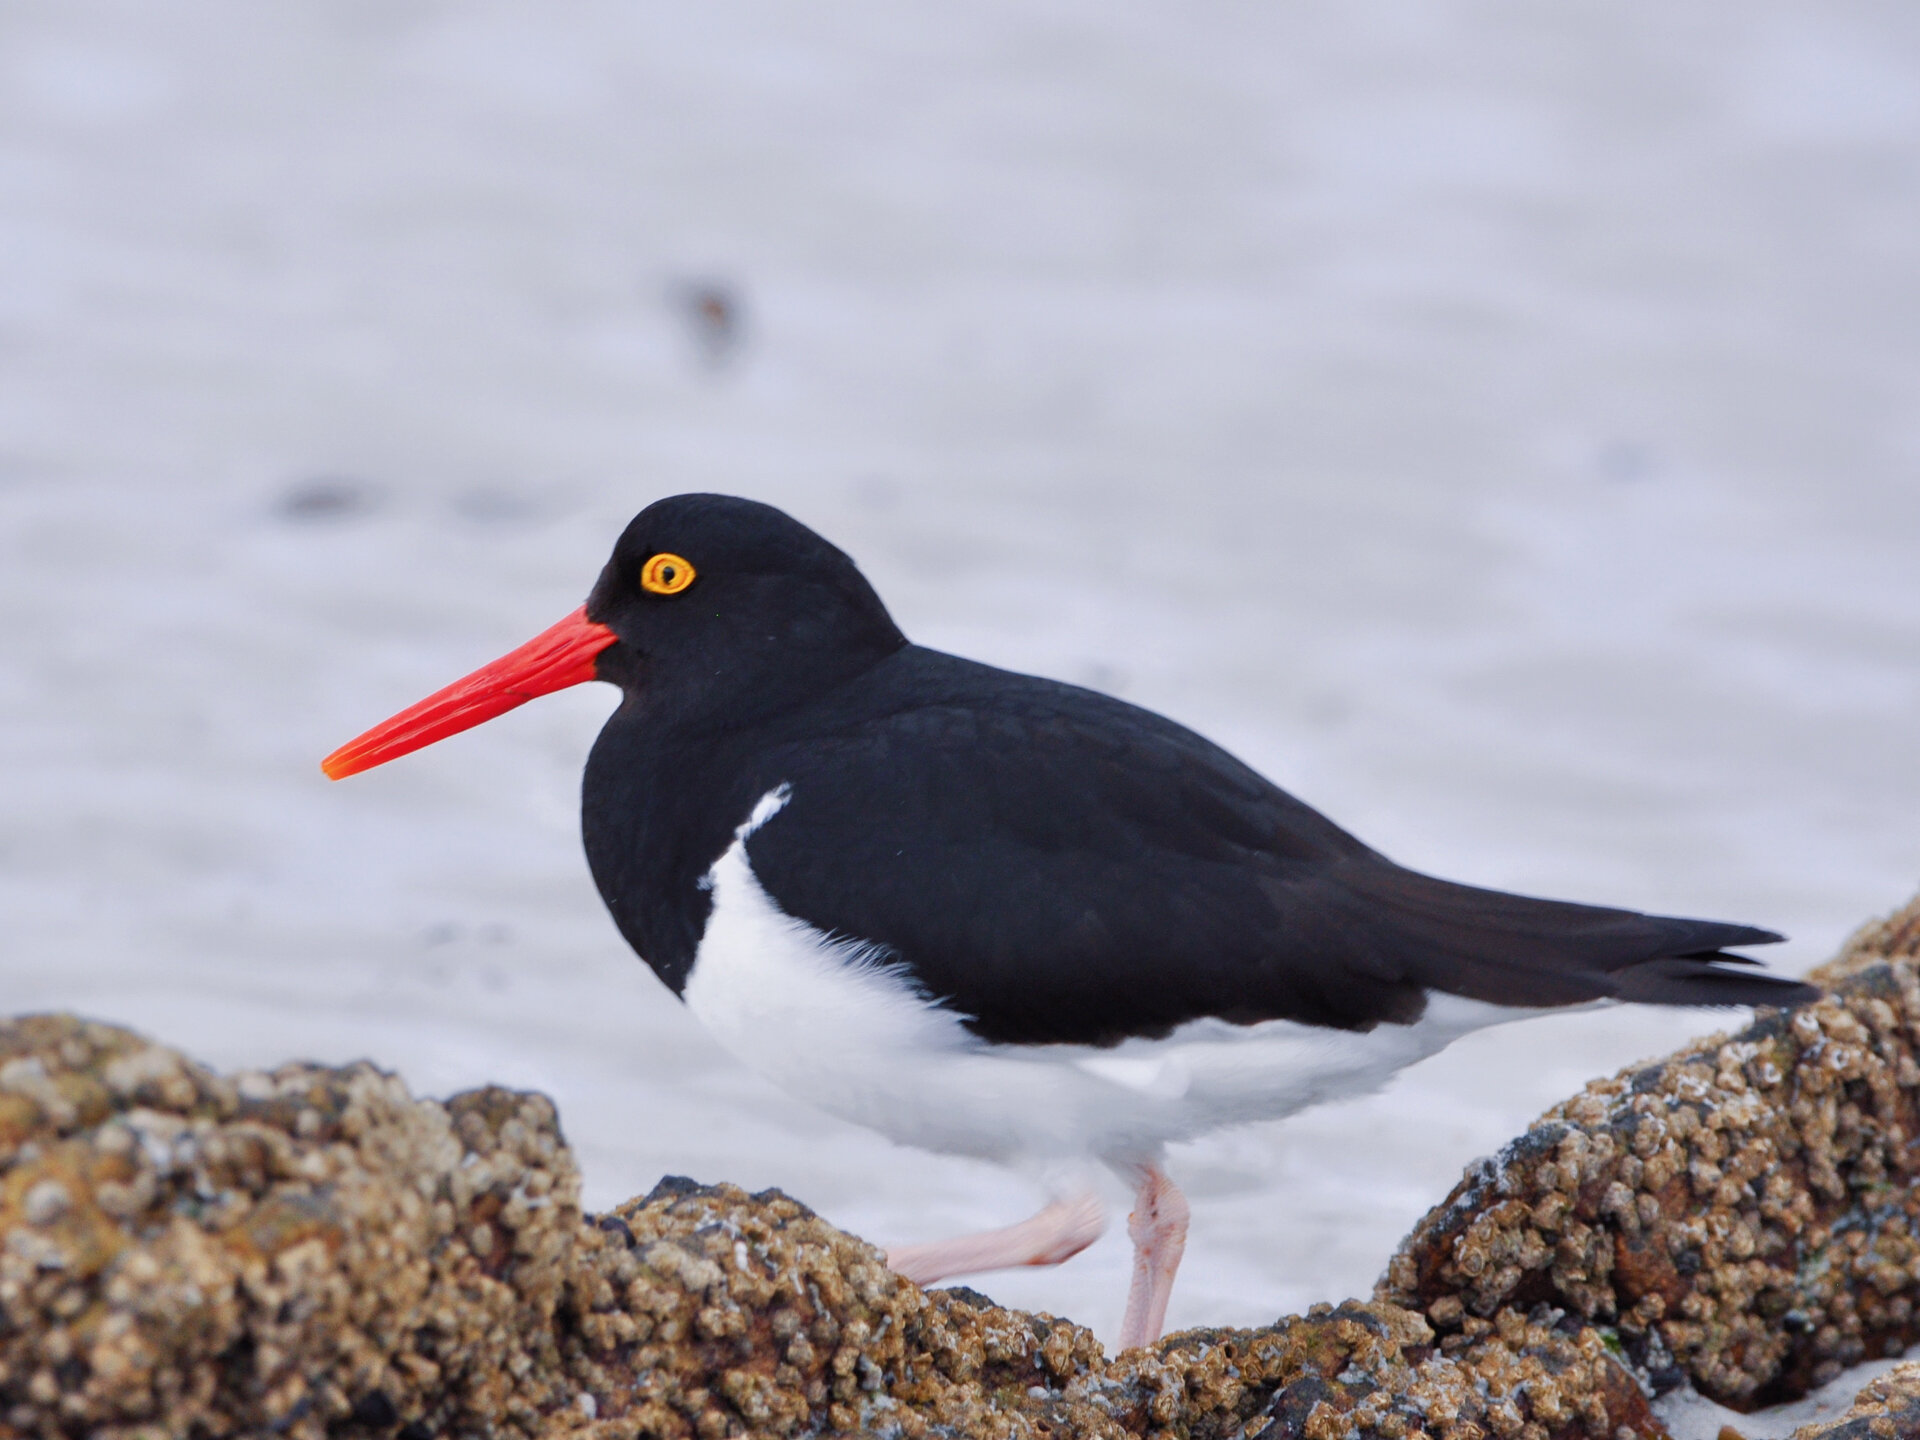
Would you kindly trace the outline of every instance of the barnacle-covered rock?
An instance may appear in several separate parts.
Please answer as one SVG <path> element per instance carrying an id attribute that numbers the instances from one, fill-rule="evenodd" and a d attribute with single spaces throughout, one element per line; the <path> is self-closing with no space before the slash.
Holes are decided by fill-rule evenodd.
<path id="1" fill-rule="evenodd" d="M 887 1431 L 921 1436 L 935 1420 L 982 1436 L 1022 1434 L 1008 1414 L 1099 1362 L 1103 1353 L 1090 1332 L 1063 1322 L 1001 1310 L 967 1291 L 924 1291 L 889 1272 L 879 1249 L 836 1229 L 778 1190 L 756 1194 L 669 1176 L 649 1195 L 596 1219 L 586 1231 L 563 1324 L 563 1363 L 585 1399 L 570 1417 L 556 1417 L 548 1433 L 676 1437 Z"/>
<path id="2" fill-rule="evenodd" d="M 970 1290 L 922 1290 L 884 1270 L 878 1251 L 830 1227 L 787 1196 L 673 1181 L 598 1223 L 621 1245 L 569 1341 L 568 1371 L 594 1399 L 567 1428 L 604 1437 L 834 1434 L 1117 1440 L 1144 1435 L 1271 1440 L 1482 1440 L 1489 1435 L 1540 1440 L 1661 1435 L 1643 1395 L 1593 1330 L 1571 1333 L 1551 1316 L 1510 1318 L 1501 1328 L 1437 1353 L 1432 1329 L 1419 1315 L 1392 1305 L 1347 1303 L 1251 1330 L 1196 1330 L 1109 1360 L 1089 1331 L 1061 1320 L 1000 1309 Z"/>
<path id="3" fill-rule="evenodd" d="M 511 1436 L 694 1440 L 831 1433 L 1108 1440 L 1131 1436 L 1551 1440 L 1658 1433 L 1642 1395 L 1596 1334 L 1547 1309 L 1461 1329 L 1440 1342 L 1423 1316 L 1390 1304 L 1343 1304 L 1248 1331 L 1194 1331 L 1109 1359 L 1089 1331 L 1065 1321 L 1001 1309 L 970 1290 L 924 1291 L 886 1270 L 881 1253 L 781 1194 L 671 1180 L 604 1217 L 580 1214 L 576 1170 L 544 1098 L 493 1089 L 427 1102 L 368 1064 L 220 1076 L 122 1029 L 49 1015 L 0 1024 L 0 1437 L 37 1436 Z"/>
<path id="4" fill-rule="evenodd" d="M 398 1081 L 366 1064 L 334 1069 L 301 1065 L 225 1078 L 120 1028 L 45 1015 L 0 1024 L 0 1434 L 110 1436 L 389 1433 L 404 1422 L 462 1434 L 571 1402 L 550 1323 L 566 1278 L 556 1263 L 578 1228 L 577 1177 L 545 1098 L 492 1089 L 440 1103 L 413 1100 Z"/>
<path id="5" fill-rule="evenodd" d="M 1547 1305 L 1605 1329 L 1655 1387 L 1690 1380 L 1703 1394 L 1741 1410 L 1797 1397 L 1861 1359 L 1900 1353 L 1920 1336 L 1920 1190 L 1912 1183 L 1920 1160 L 1920 968 L 1920 902 L 1856 935 L 1841 956 L 1813 977 L 1833 990 L 1826 1000 L 1789 1013 L 1767 1012 L 1739 1034 L 1711 1038 L 1665 1061 L 1592 1083 L 1467 1177 L 1413 1232 L 1389 1266 L 1376 1297 L 1423 1311 L 1444 1337 L 1463 1336 L 1507 1313 Z"/>
<path id="6" fill-rule="evenodd" d="M 1808 1425 L 1796 1430 L 1792 1440 L 1904 1440 L 1920 1434 L 1920 1362 L 1900 1365 L 1861 1389 L 1847 1414 L 1837 1419 Z"/>
<path id="7" fill-rule="evenodd" d="M 1587 1088 L 1466 1179 L 1410 1236 L 1374 1297 L 1248 1330 L 1195 1330 L 1110 1358 L 1084 1327 L 1000 1308 L 970 1290 L 922 1290 L 887 1271 L 881 1253 L 783 1195 L 673 1180 L 601 1217 L 580 1214 L 576 1168 L 545 1098 L 492 1088 L 428 1102 L 369 1064 L 220 1076 L 126 1030 L 52 1015 L 0 1023 L 0 1440 L 16 1436 L 521 1436 L 681 1440 L 834 1434 L 1100 1440 L 1153 1435 L 1201 1440 L 1652 1440 L 1665 1434 L 1645 1391 L 1683 1379 L 1741 1409 L 1795 1396 L 1849 1364 L 1920 1338 L 1920 1150 L 1920 905 L 1863 932 L 1822 976 L 1833 997 Z M 1867 1389 L 1853 1414 L 1804 1440 L 1913 1433 L 1920 1386 L 1909 1366 Z"/>

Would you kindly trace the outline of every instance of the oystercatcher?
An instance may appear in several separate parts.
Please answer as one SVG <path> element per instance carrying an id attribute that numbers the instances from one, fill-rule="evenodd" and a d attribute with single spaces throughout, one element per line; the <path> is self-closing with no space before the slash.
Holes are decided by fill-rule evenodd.
<path id="1" fill-rule="evenodd" d="M 1102 1161 L 1132 1184 L 1135 1262 L 1121 1345 L 1158 1338 L 1189 1215 L 1162 1162 L 1168 1143 L 1367 1091 L 1466 1032 L 1490 1024 L 1608 1000 L 1675 1005 L 1796 1005 L 1820 993 L 1724 949 L 1779 940 L 1766 929 L 1527 898 L 1443 881 L 1398 866 L 1202 737 L 1159 715 L 1084 688 L 1006 671 L 910 644 L 849 556 L 779 510 L 741 498 L 688 494 L 654 503 L 629 524 L 583 607 L 526 645 L 374 728 L 323 762 L 336 779 L 394 758 L 559 688 L 599 678 L 624 692 L 588 757 L 582 794 L 585 849 L 598 889 L 625 939 L 729 1051 L 791 1092 L 906 1144 L 997 1161 L 1055 1179 L 1055 1201 L 1029 1220 L 994 1232 L 888 1251 L 893 1268 L 915 1280 L 1068 1259 L 1104 1228 L 1100 1200 L 1056 1179 Z"/>

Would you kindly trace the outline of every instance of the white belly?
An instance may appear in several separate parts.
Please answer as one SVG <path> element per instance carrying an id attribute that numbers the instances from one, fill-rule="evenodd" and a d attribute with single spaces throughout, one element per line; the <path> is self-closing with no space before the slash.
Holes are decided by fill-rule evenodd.
<path id="1" fill-rule="evenodd" d="M 1434 994 L 1419 1022 L 1353 1034 L 1278 1020 L 1243 1027 L 1214 1019 L 1189 1022 L 1162 1040 L 1131 1040 L 1114 1047 L 989 1045 L 967 1031 L 957 1013 L 931 1005 L 904 970 L 872 947 L 838 942 L 778 909 L 754 875 L 745 850 L 746 836 L 775 817 L 787 798 L 785 786 L 764 798 L 706 879 L 714 905 L 682 998 L 725 1049 L 789 1093 L 906 1144 L 1026 1166 L 1084 1157 L 1120 1162 L 1154 1158 L 1165 1144 L 1233 1124 L 1280 1118 L 1309 1106 L 1372 1091 L 1400 1070 L 1476 1028 L 1541 1012 Z"/>

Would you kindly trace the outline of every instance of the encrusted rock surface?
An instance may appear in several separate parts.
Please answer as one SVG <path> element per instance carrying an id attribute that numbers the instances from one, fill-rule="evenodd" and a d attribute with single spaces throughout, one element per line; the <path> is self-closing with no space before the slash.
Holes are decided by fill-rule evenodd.
<path id="1" fill-rule="evenodd" d="M 1248 1331 L 1190 1331 L 1114 1358 L 1071 1322 L 1003 1310 L 969 1290 L 923 1291 L 886 1271 L 880 1252 L 782 1195 L 674 1180 L 602 1217 L 580 1214 L 575 1166 L 543 1097 L 493 1089 L 427 1102 L 370 1065 L 221 1076 L 126 1031 L 54 1015 L 0 1023 L 0 1436 L 698 1436 L 826 1434 L 1290 1440 L 1620 1440 L 1664 1435 L 1646 1391 L 1684 1378 L 1738 1408 L 1791 1397 L 1850 1363 L 1920 1337 L 1920 1207 L 1909 1179 L 1919 1162 L 1920 905 L 1862 933 L 1823 975 L 1832 999 L 1587 1088 L 1470 1176 L 1409 1238 L 1375 1296 Z M 1805 1440 L 1916 1434 L 1920 1378 L 1909 1366 L 1870 1386 L 1855 1413 Z"/>
<path id="2" fill-rule="evenodd" d="M 542 1411 L 570 1401 L 551 1324 L 578 1226 L 577 1175 L 544 1097 L 489 1089 L 442 1104 L 413 1100 L 398 1081 L 366 1065 L 221 1077 L 123 1029 L 48 1015 L 0 1024 L 0 1434 L 122 1436 L 391 1432 L 404 1420 L 457 1434 L 499 1423 L 532 1424 Z"/>
<path id="3" fill-rule="evenodd" d="M 1121 1437 L 1143 1435 L 1329 1440 L 1348 1435 L 1475 1440 L 1489 1434 L 1563 1437 L 1655 1433 L 1644 1396 L 1591 1330 L 1578 1338 L 1520 1321 L 1448 1357 L 1433 1352 L 1431 1327 L 1410 1311 L 1387 1305 L 1324 1306 L 1273 1327 L 1242 1331 L 1191 1331 L 1109 1361 L 1090 1332 L 1065 1321 L 1000 1309 L 969 1290 L 921 1290 L 886 1271 L 876 1250 L 831 1228 L 786 1196 L 673 1181 L 601 1221 L 625 1246 L 583 1301 L 569 1371 L 594 1398 L 592 1434 L 611 1436 L 812 1432 L 983 1437 Z"/>
<path id="4" fill-rule="evenodd" d="M 1794 1432 L 1793 1440 L 1909 1440 L 1920 1435 L 1920 1362 L 1901 1365 L 1863 1388 L 1847 1414 L 1839 1419 L 1802 1427 Z"/>
<path id="5" fill-rule="evenodd" d="M 1740 1410 L 1794 1398 L 1859 1360 L 1899 1353 L 1920 1337 L 1920 1191 L 1912 1182 L 1920 1160 L 1920 971 L 1920 901 L 1889 920 L 1866 928 L 1815 979 L 1834 989 L 1829 998 L 1790 1014 L 1769 1012 L 1737 1035 L 1715 1037 L 1667 1061 L 1594 1082 L 1464 1179 L 1449 1200 L 1423 1220 L 1392 1262 L 1375 1298 L 1419 1309 L 1447 1341 L 1481 1335 L 1507 1311 L 1550 1307 L 1599 1326 L 1656 1388 L 1688 1379 L 1705 1395 Z"/>
<path id="6" fill-rule="evenodd" d="M 852 1433 L 997 1437 L 1170 1435 L 1467 1440 L 1654 1433 L 1643 1396 L 1594 1334 L 1510 1313 L 1485 1334 L 1437 1348 L 1426 1320 L 1394 1305 L 1349 1303 L 1252 1331 L 1194 1331 L 1110 1360 L 1086 1329 L 999 1308 L 969 1290 L 923 1291 L 886 1271 L 880 1252 L 780 1194 L 670 1180 L 606 1217 L 580 1214 L 576 1170 L 544 1098 L 493 1089 L 425 1102 L 372 1066 L 302 1066 L 225 1078 L 124 1030 L 54 1015 L 0 1023 L 0 1436 L 703 1436 Z"/>

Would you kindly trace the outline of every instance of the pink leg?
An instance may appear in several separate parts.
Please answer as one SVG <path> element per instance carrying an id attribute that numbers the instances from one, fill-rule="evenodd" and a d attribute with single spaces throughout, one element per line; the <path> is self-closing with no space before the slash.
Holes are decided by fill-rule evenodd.
<path id="1" fill-rule="evenodd" d="M 1054 1202 L 1026 1221 L 1003 1228 L 931 1243 L 889 1247 L 886 1262 L 897 1274 L 924 1286 L 947 1277 L 998 1269 L 1059 1264 L 1088 1247 L 1105 1228 L 1105 1209 L 1095 1193 L 1087 1192 L 1066 1200 Z"/>
<path id="2" fill-rule="evenodd" d="M 1134 1270 L 1119 1340 L 1120 1350 L 1151 1344 L 1160 1337 L 1175 1275 L 1183 1253 L 1190 1213 L 1183 1195 L 1156 1163 L 1130 1167 L 1137 1185 L 1135 1207 L 1129 1216 L 1128 1229 L 1135 1248 Z"/>

